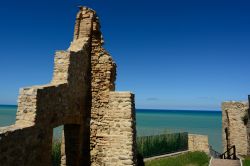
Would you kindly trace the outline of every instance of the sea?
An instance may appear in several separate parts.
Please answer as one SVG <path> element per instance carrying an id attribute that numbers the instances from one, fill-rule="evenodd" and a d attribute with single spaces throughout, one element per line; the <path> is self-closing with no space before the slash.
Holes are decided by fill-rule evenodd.
<path id="1" fill-rule="evenodd" d="M 158 134 L 170 133 L 187 132 L 193 134 L 201 134 L 209 136 L 209 143 L 217 152 L 222 152 L 222 134 L 221 136 L 222 128 L 222 116 L 221 111 L 216 111 L 194 110 L 168 110 L 146 109 L 136 109 L 136 120 L 137 136 L 155 135 Z M 11 125 L 15 122 L 15 117 L 17 109 L 17 106 L 7 105 L 0 105 L 0 127 Z M 57 135 L 60 133 L 57 128 Z"/>

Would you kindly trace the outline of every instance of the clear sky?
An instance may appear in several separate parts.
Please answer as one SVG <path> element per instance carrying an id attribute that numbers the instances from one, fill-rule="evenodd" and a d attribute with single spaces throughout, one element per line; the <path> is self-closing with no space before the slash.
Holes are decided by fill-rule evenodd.
<path id="1" fill-rule="evenodd" d="M 105 40 L 105 47 L 111 54 L 118 65 L 117 90 L 122 91 L 130 90 L 136 94 L 136 108 L 176 109 L 188 109 L 219 110 L 221 102 L 227 100 L 247 100 L 247 96 L 250 92 L 250 0 L 171 0 L 61 0 L 45 0 L 41 1 L 27 0 L 0 0 L 0 46 L 1 50 L 0 55 L 0 104 L 16 104 L 19 88 L 47 83 L 51 80 L 53 68 L 53 58 L 55 50 L 63 50 L 67 49 L 72 38 L 74 23 L 78 5 L 86 5 L 94 9 L 98 12 L 102 25 L 102 30 Z"/>

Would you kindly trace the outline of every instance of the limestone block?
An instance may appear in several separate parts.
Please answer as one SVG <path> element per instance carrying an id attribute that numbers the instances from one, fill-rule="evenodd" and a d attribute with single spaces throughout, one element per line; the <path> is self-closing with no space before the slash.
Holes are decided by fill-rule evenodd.
<path id="1" fill-rule="evenodd" d="M 188 134 L 188 150 L 193 151 L 202 151 L 208 154 L 209 154 L 209 149 L 208 136 L 206 135 L 189 134 Z"/>

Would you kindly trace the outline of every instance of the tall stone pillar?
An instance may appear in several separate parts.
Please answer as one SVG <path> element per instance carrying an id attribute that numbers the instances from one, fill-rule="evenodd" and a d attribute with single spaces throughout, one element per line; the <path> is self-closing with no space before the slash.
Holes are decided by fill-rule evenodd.
<path id="1" fill-rule="evenodd" d="M 243 120 L 245 116 L 249 116 L 247 114 L 249 108 L 248 107 L 248 103 L 246 102 L 224 102 L 222 105 L 222 139 L 224 150 L 225 152 L 227 149 L 227 143 L 229 147 L 230 147 L 234 145 L 236 146 L 236 151 L 237 155 L 248 155 L 249 153 L 249 127 L 250 123 L 249 122 L 244 124 L 244 120 Z M 225 130 L 226 128 L 228 135 L 228 139 L 226 139 L 226 135 Z"/>

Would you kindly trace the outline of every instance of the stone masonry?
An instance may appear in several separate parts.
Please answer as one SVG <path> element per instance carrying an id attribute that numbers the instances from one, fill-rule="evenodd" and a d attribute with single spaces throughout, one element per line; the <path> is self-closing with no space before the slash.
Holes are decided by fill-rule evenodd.
<path id="1" fill-rule="evenodd" d="M 188 150 L 193 151 L 202 151 L 208 154 L 209 154 L 209 147 L 208 136 L 206 135 L 189 134 L 188 134 Z"/>
<path id="2" fill-rule="evenodd" d="M 82 165 L 101 166 L 113 166 L 136 165 L 136 143 L 135 114 L 134 95 L 129 92 L 115 92 L 116 65 L 109 54 L 103 47 L 104 42 L 100 28 L 100 23 L 95 11 L 86 7 L 80 7 L 76 20 L 73 41 L 67 51 L 57 51 L 55 55 L 53 79 L 48 85 L 36 86 L 21 89 L 18 101 L 18 110 L 16 116 L 16 123 L 10 126 L 0 128 L 0 166 L 48 166 L 52 164 L 51 161 L 53 129 L 58 126 L 63 125 L 63 131 L 61 153 L 61 166 L 78 166 Z"/>
<path id="3" fill-rule="evenodd" d="M 225 129 L 226 127 L 228 130 L 228 143 L 229 147 L 233 146 L 234 144 L 236 147 L 236 151 L 237 155 L 246 155 L 250 154 L 249 151 L 249 133 L 250 123 L 244 124 L 243 117 L 247 115 L 248 109 L 249 109 L 248 102 L 236 102 L 232 101 L 230 102 L 226 102 L 222 103 L 222 138 L 224 150 L 225 152 L 227 148 L 227 142 L 226 138 Z"/>

